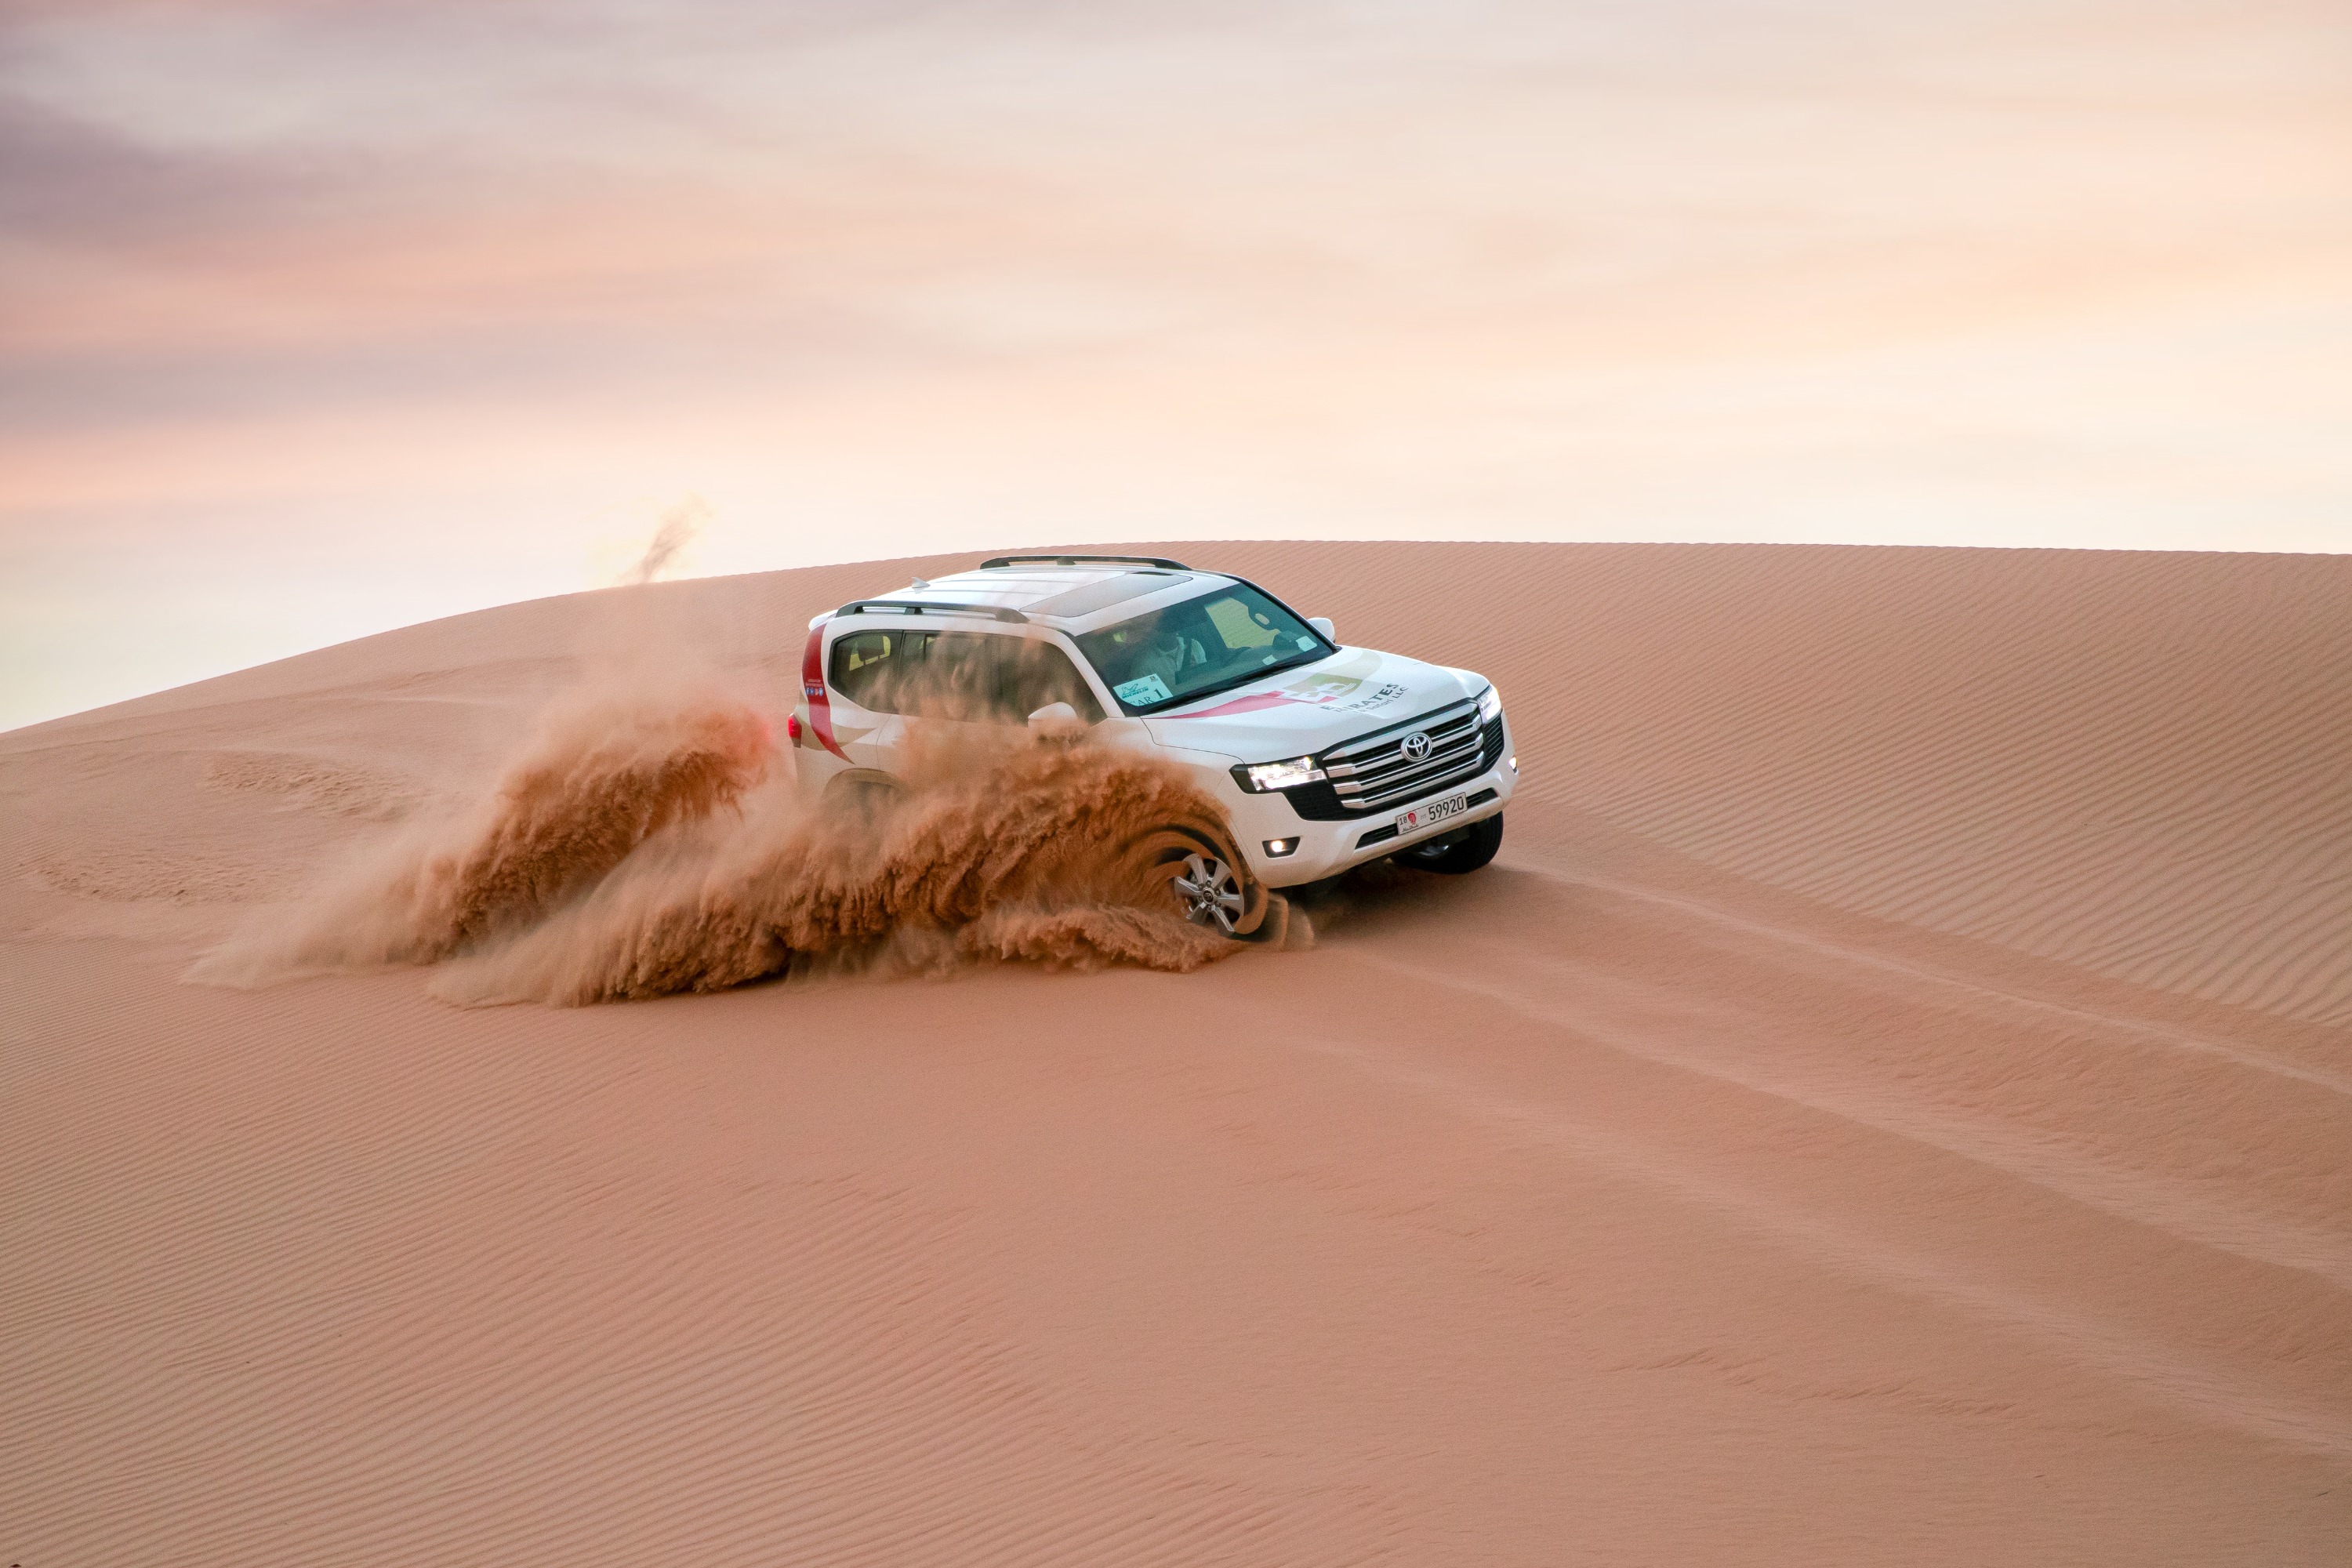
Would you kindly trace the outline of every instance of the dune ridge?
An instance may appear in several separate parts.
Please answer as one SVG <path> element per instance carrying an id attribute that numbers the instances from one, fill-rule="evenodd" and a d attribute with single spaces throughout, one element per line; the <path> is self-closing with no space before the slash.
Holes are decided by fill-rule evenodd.
<path id="1" fill-rule="evenodd" d="M 1194 968 L 1042 966 L 1107 935 L 1132 901 L 1017 897 L 1024 845 L 1068 836 L 1079 805 L 1117 793 L 1077 752 L 1020 751 L 1036 790 L 966 787 L 836 862 L 774 811 L 782 756 L 752 721 L 789 696 L 809 613 L 956 561 L 897 562 L 583 595 L 408 629 L 0 739 L 0 1562 L 942 1563 L 2343 1563 L 2352 1552 L 2352 901 L 2338 897 L 2352 844 L 2352 563 L 2308 558 L 1771 548 L 1186 542 L 1142 549 L 1241 571 L 1355 640 L 1483 669 L 1502 687 L 1526 774 L 1499 861 L 1473 878 L 1366 875 L 1309 906 L 1316 942 Z M 246 921 L 283 933 L 304 875 L 383 840 L 449 870 L 401 947 L 344 921 L 352 951 L 454 952 L 427 972 L 333 973 L 249 992 L 179 982 Z M 800 920 L 882 943 L 798 983 L 601 1008 L 452 1007 L 440 1001 L 627 994 L 637 964 L 672 984 Z M 647 710 L 569 708 L 621 645 L 691 648 L 698 675 Z M 558 755 L 595 758 L 608 816 L 502 812 L 500 784 Z M 593 875 L 522 873 L 538 848 L 575 843 Z"/>

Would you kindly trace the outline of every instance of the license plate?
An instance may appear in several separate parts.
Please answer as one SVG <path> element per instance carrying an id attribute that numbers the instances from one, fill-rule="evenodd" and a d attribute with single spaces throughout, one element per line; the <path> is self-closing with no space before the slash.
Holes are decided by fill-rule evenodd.
<path id="1" fill-rule="evenodd" d="M 1444 820 L 1467 810 L 1467 792 L 1426 804 L 1401 814 L 1395 819 L 1396 833 L 1402 836 Z"/>

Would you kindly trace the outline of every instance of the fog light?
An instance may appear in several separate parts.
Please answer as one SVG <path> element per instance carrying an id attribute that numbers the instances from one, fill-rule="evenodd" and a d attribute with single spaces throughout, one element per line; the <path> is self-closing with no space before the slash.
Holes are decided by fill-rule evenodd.
<path id="1" fill-rule="evenodd" d="M 1516 754 L 1509 758 L 1508 764 L 1511 772 L 1516 775 L 1518 771 L 1518 765 Z"/>
<path id="2" fill-rule="evenodd" d="M 1301 840 L 1296 837 L 1264 840 L 1263 848 L 1268 858 L 1284 858 L 1295 853 Z"/>

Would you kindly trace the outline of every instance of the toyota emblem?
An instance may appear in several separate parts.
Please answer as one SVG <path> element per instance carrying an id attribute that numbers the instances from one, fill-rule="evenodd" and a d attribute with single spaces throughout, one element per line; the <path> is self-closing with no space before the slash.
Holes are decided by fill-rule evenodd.
<path id="1" fill-rule="evenodd" d="M 1426 760 L 1432 750 L 1432 742 L 1427 733 L 1416 731 L 1406 736 L 1400 744 L 1401 754 L 1407 762 L 1417 763 Z"/>

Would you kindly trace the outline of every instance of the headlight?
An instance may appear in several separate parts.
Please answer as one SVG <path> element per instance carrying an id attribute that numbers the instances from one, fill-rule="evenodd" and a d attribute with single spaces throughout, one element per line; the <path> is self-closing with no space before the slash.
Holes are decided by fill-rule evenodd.
<path id="1" fill-rule="evenodd" d="M 1327 775 L 1310 756 L 1241 767 L 1233 770 L 1244 788 L 1259 793 L 1274 792 L 1322 780 Z"/>
<path id="2" fill-rule="evenodd" d="M 1490 722 L 1500 715 L 1502 707 L 1498 689 L 1490 685 L 1478 700 L 1478 715 L 1481 722 Z"/>

